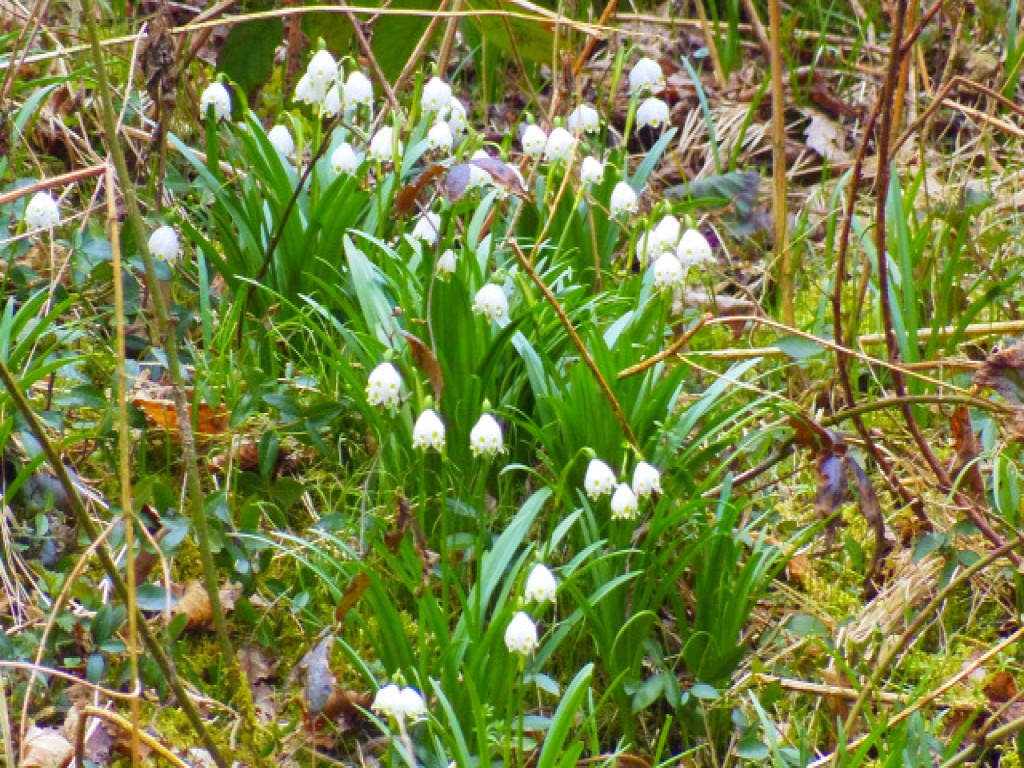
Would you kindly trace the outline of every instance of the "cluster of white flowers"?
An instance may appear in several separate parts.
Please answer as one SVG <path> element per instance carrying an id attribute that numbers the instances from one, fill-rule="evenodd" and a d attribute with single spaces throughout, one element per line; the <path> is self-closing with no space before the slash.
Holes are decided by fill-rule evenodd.
<path id="1" fill-rule="evenodd" d="M 401 722 L 417 720 L 426 717 L 427 713 L 426 703 L 419 691 L 410 687 L 399 688 L 396 684 L 388 684 L 378 690 L 371 705 L 372 710 Z"/>
<path id="2" fill-rule="evenodd" d="M 697 229 L 688 229 L 673 246 L 671 241 L 666 242 L 657 238 L 654 231 L 647 239 L 648 242 L 655 242 L 658 248 L 648 249 L 644 255 L 648 256 L 658 253 L 653 267 L 655 287 L 660 290 L 668 290 L 683 286 L 688 269 L 707 263 L 715 263 L 711 247 L 706 238 Z M 644 260 L 638 247 L 638 257 Z"/>
<path id="3" fill-rule="evenodd" d="M 60 221 L 60 212 L 58 202 L 47 192 L 36 192 L 25 207 L 23 217 L 28 228 L 32 230 L 54 228 Z"/>
<path id="4" fill-rule="evenodd" d="M 612 519 L 621 520 L 628 520 L 636 517 L 639 505 L 639 499 L 661 492 L 660 474 L 656 468 L 645 462 L 639 462 L 634 471 L 632 486 L 618 482 L 614 473 L 607 463 L 594 457 L 588 465 L 584 479 L 584 489 L 591 500 L 595 501 L 610 494 Z"/>
<path id="5" fill-rule="evenodd" d="M 342 111 L 350 112 L 361 106 L 372 107 L 373 99 L 373 87 L 371 81 L 361 72 L 357 70 L 350 73 L 343 84 L 341 80 L 342 73 L 336 60 L 327 50 L 320 50 L 311 58 L 306 71 L 296 84 L 293 100 L 312 106 L 317 106 L 324 116 L 332 117 Z"/>
<path id="6" fill-rule="evenodd" d="M 542 157 L 549 162 L 558 162 L 567 160 L 572 154 L 576 145 L 576 139 L 571 132 L 562 127 L 556 127 L 547 135 L 540 126 L 531 123 L 522 130 L 521 143 L 524 154 L 531 157 Z"/>

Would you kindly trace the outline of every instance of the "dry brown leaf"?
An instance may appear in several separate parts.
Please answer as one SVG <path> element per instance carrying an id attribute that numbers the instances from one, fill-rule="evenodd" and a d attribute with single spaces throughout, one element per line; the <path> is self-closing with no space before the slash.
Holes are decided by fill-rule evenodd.
<path id="1" fill-rule="evenodd" d="M 74 752 L 73 745 L 58 728 L 39 728 L 33 725 L 26 736 L 23 748 L 23 758 L 18 768 L 62 768 L 70 762 Z"/>
<path id="2" fill-rule="evenodd" d="M 806 586 L 811 570 L 810 558 L 804 553 L 795 553 L 789 560 L 786 565 L 786 572 L 789 579 L 802 586 Z"/>
<path id="3" fill-rule="evenodd" d="M 1009 701 L 1017 695 L 1017 688 L 1015 678 L 1009 671 L 1004 670 L 995 673 L 985 687 L 984 692 L 993 703 L 1004 703 Z"/>
<path id="4" fill-rule="evenodd" d="M 842 148 L 842 133 L 837 125 L 823 115 L 812 113 L 810 122 L 805 131 L 806 145 L 830 163 L 835 164 L 850 162 L 852 156 Z"/>
<path id="5" fill-rule="evenodd" d="M 956 456 L 956 462 L 953 473 L 954 478 L 964 474 L 964 480 L 963 484 L 974 497 L 980 500 L 985 499 L 985 486 L 978 460 L 980 453 L 980 447 L 972 426 L 967 406 L 962 405 L 955 409 L 951 418 L 951 430 Z"/>
<path id="6" fill-rule="evenodd" d="M 150 398 L 139 395 L 135 397 L 132 402 L 135 407 L 143 411 L 148 421 L 153 425 L 171 432 L 178 432 L 178 420 L 173 400 Z M 226 431 L 230 417 L 226 408 L 222 406 L 215 410 L 205 402 L 200 402 L 196 427 L 196 435 L 203 436 L 221 434 Z"/>
<path id="7" fill-rule="evenodd" d="M 424 344 L 420 339 L 405 331 L 401 332 L 409 347 L 414 364 L 427 376 L 431 383 L 436 401 L 440 401 L 444 388 L 444 380 L 441 368 L 437 358 L 431 349 Z"/>
<path id="8" fill-rule="evenodd" d="M 1024 343 L 1019 343 L 1006 349 L 994 353 L 985 360 L 973 377 L 973 384 L 980 389 L 990 388 L 995 390 L 1010 402 L 1016 405 L 1024 404 Z"/>
<path id="9" fill-rule="evenodd" d="M 250 684 L 260 683 L 270 679 L 274 676 L 275 666 L 266 653 L 256 645 L 246 645 L 238 650 L 237 654 L 240 666 Z"/>
<path id="10" fill-rule="evenodd" d="M 212 620 L 212 606 L 205 586 L 197 581 L 187 583 L 184 593 L 177 603 L 174 610 L 174 615 L 183 614 L 187 616 L 186 628 L 189 629 L 208 625 Z M 228 613 L 233 610 L 235 602 L 240 594 L 240 586 L 230 584 L 220 588 L 218 593 L 223 610 Z"/>

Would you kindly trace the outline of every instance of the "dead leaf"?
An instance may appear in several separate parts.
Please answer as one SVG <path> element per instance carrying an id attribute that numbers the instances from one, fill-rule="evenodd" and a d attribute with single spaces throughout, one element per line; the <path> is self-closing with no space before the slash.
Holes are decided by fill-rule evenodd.
<path id="1" fill-rule="evenodd" d="M 818 463 L 817 490 L 815 506 L 820 518 L 826 520 L 832 517 L 842 504 L 845 498 L 848 487 L 848 479 L 846 473 L 846 466 L 840 457 L 833 452 L 828 451 L 820 456 Z M 838 522 L 838 518 L 830 522 L 827 529 L 830 537 L 834 536 Z"/>
<path id="2" fill-rule="evenodd" d="M 1024 343 L 1019 343 L 1006 349 L 994 353 L 987 358 L 973 377 L 973 384 L 980 389 L 990 388 L 995 390 L 1010 402 L 1016 405 L 1024 404 Z"/>
<path id="3" fill-rule="evenodd" d="M 810 91 L 810 99 L 814 105 L 828 113 L 836 116 L 859 121 L 863 116 L 863 108 L 851 105 L 834 95 L 830 89 L 824 77 L 820 72 L 815 72 L 813 78 Z"/>
<path id="4" fill-rule="evenodd" d="M 1008 671 L 1004 670 L 995 673 L 984 689 L 984 693 L 987 695 L 991 702 L 1000 704 L 1012 700 L 1017 694 L 1017 689 L 1014 675 Z"/>
<path id="5" fill-rule="evenodd" d="M 433 351 L 415 336 L 405 331 L 401 331 L 409 347 L 414 364 L 427 376 L 431 383 L 436 401 L 440 401 L 444 388 L 444 380 L 440 365 Z"/>
<path id="6" fill-rule="evenodd" d="M 412 181 L 401 189 L 395 197 L 393 205 L 393 216 L 405 216 L 412 212 L 415 208 L 419 198 L 430 183 L 439 177 L 446 170 L 444 165 L 435 163 L 429 166 Z"/>
<path id="7" fill-rule="evenodd" d="M 343 623 L 346 616 L 349 611 L 359 600 L 371 585 L 371 578 L 364 572 L 360 572 L 353 577 L 347 586 L 335 610 L 335 619 L 339 624 Z"/>
<path id="8" fill-rule="evenodd" d="M 33 725 L 28 732 L 23 747 L 23 758 L 18 768 L 61 768 L 69 763 L 74 753 L 74 747 L 58 728 L 39 728 Z"/>
<path id="9" fill-rule="evenodd" d="M 453 202 L 460 200 L 468 190 L 471 178 L 470 166 L 467 164 L 458 164 L 451 167 L 442 184 L 441 188 L 444 195 Z"/>
<path id="10" fill-rule="evenodd" d="M 328 634 L 313 647 L 298 664 L 305 669 L 306 680 L 304 689 L 306 713 L 310 715 L 319 715 L 327 706 L 336 681 L 329 663 L 330 650 L 333 644 L 334 634 Z"/>
<path id="11" fill-rule="evenodd" d="M 307 726 L 321 731 L 327 724 L 342 732 L 347 732 L 360 722 L 367 719 L 363 712 L 372 705 L 373 695 L 368 693 L 360 693 L 343 689 L 337 689 L 332 691 L 323 710 L 316 719 L 312 721 L 307 715 Z"/>
<path id="12" fill-rule="evenodd" d="M 265 652 L 257 646 L 249 644 L 239 649 L 237 653 L 240 666 L 250 684 L 260 683 L 270 679 L 274 676 L 275 666 Z"/>
<path id="13" fill-rule="evenodd" d="M 495 158 L 487 157 L 471 159 L 471 164 L 487 172 L 496 184 L 500 186 L 508 193 L 525 200 L 530 198 L 524 186 L 523 179 L 518 169 Z"/>
<path id="14" fill-rule="evenodd" d="M 963 485 L 976 499 L 983 500 L 985 496 L 985 486 L 978 460 L 980 455 L 980 447 L 972 426 L 967 406 L 961 405 L 955 409 L 951 418 L 951 429 L 956 457 L 956 461 L 953 473 L 954 478 L 963 475 Z"/>
<path id="15" fill-rule="evenodd" d="M 864 581 L 865 594 L 872 598 L 884 580 L 884 571 L 885 561 L 894 546 L 888 534 L 879 501 L 872 485 L 861 467 L 849 454 L 844 460 L 844 464 L 853 478 L 858 494 L 860 511 L 873 531 L 876 544 L 870 567 Z"/>
<path id="16" fill-rule="evenodd" d="M 186 629 L 209 625 L 212 620 L 212 608 L 206 587 L 198 581 L 192 581 L 187 584 L 184 593 L 177 603 L 174 610 L 175 615 L 183 614 L 187 615 Z M 232 611 L 236 600 L 241 593 L 241 588 L 237 585 L 229 584 L 220 588 L 218 594 L 223 610 L 227 613 Z"/>
<path id="17" fill-rule="evenodd" d="M 786 572 L 789 579 L 805 587 L 810 574 L 811 567 L 810 560 L 807 554 L 801 552 L 793 555 L 786 564 Z"/>
<path id="18" fill-rule="evenodd" d="M 805 130 L 806 145 L 831 164 L 847 163 L 852 159 L 850 155 L 842 146 L 843 136 L 837 125 L 822 115 L 813 113 L 810 122 Z"/>
<path id="19" fill-rule="evenodd" d="M 148 421 L 155 426 L 176 433 L 178 429 L 178 419 L 173 400 L 149 398 L 142 396 L 136 396 L 132 402 L 135 407 L 143 411 Z M 226 431 L 230 416 L 226 408 L 222 406 L 215 410 L 205 402 L 201 402 L 199 406 L 195 432 L 197 436 L 207 436 L 221 434 Z M 190 419 L 193 411 L 190 406 Z"/>

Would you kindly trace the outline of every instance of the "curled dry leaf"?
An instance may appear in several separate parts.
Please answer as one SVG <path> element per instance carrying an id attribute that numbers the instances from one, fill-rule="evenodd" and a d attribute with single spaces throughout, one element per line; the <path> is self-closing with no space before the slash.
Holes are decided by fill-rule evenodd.
<path id="1" fill-rule="evenodd" d="M 431 349 L 424 344 L 420 339 L 405 331 L 401 332 L 409 347 L 414 364 L 427 376 L 431 383 L 434 393 L 435 400 L 440 401 L 444 388 L 444 380 L 442 370 L 437 358 Z"/>
<path id="2" fill-rule="evenodd" d="M 1019 343 L 1006 349 L 994 353 L 987 358 L 973 377 L 973 382 L 976 387 L 983 389 L 989 388 L 995 390 L 1011 403 L 1018 405 L 1024 404 L 1024 343 Z"/>
<path id="3" fill-rule="evenodd" d="M 187 615 L 186 628 L 190 629 L 208 625 L 212 619 L 212 608 L 206 587 L 198 581 L 192 581 L 187 584 L 184 593 L 177 603 L 174 611 L 175 615 L 182 614 Z M 220 588 L 218 593 L 221 604 L 225 612 L 229 612 L 233 610 L 235 602 L 242 591 L 240 586 L 230 584 Z"/>
<path id="4" fill-rule="evenodd" d="M 980 447 L 971 422 L 967 406 L 962 405 L 955 409 L 951 418 L 951 431 L 956 457 L 956 461 L 952 475 L 958 479 L 962 476 L 961 485 L 966 488 L 971 495 L 980 500 L 985 499 L 985 486 L 978 460 L 980 456 Z"/>
<path id="5" fill-rule="evenodd" d="M 58 768 L 68 764 L 74 754 L 74 748 L 72 744 L 58 728 L 39 728 L 33 725 L 28 732 L 23 747 L 23 758 L 18 768 Z"/>
<path id="6" fill-rule="evenodd" d="M 436 163 L 429 166 L 412 181 L 401 189 L 395 197 L 392 212 L 394 216 L 404 216 L 409 214 L 415 209 L 418 200 L 429 184 L 440 176 L 445 171 L 445 165 Z"/>
<path id="7" fill-rule="evenodd" d="M 137 396 L 133 399 L 132 404 L 144 413 L 148 422 L 154 426 L 173 432 L 178 432 L 178 416 L 173 401 L 168 399 L 160 399 Z M 221 434 L 225 432 L 229 422 L 230 416 L 226 408 L 222 406 L 215 410 L 205 402 L 200 402 L 195 420 L 197 436 L 205 436 Z"/>

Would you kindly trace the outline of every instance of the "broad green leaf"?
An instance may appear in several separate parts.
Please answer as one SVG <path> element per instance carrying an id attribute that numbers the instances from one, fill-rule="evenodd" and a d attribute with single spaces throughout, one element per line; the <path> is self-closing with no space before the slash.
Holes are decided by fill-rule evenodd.
<path id="1" fill-rule="evenodd" d="M 411 52 L 429 24 L 429 11 L 436 11 L 438 5 L 437 0 L 394 0 L 389 7 L 395 9 L 424 11 L 423 15 L 384 15 L 373 24 L 372 46 L 374 54 L 384 75 L 393 83 L 402 71 Z"/>
<path id="2" fill-rule="evenodd" d="M 555 57 L 556 36 L 550 22 L 539 17 L 535 20 L 488 15 L 470 17 L 486 42 L 494 45 L 511 56 L 518 54 L 526 63 L 550 63 Z M 476 11 L 510 10 L 510 6 L 498 0 L 467 0 L 464 6 Z M 567 36 L 563 32 L 557 40 L 561 49 L 566 49 L 568 42 Z"/>
<path id="3" fill-rule="evenodd" d="M 255 20 L 232 26 L 218 54 L 217 69 L 226 74 L 249 95 L 268 80 L 273 70 L 275 49 L 280 45 L 283 39 L 283 21 L 277 18 Z"/>

